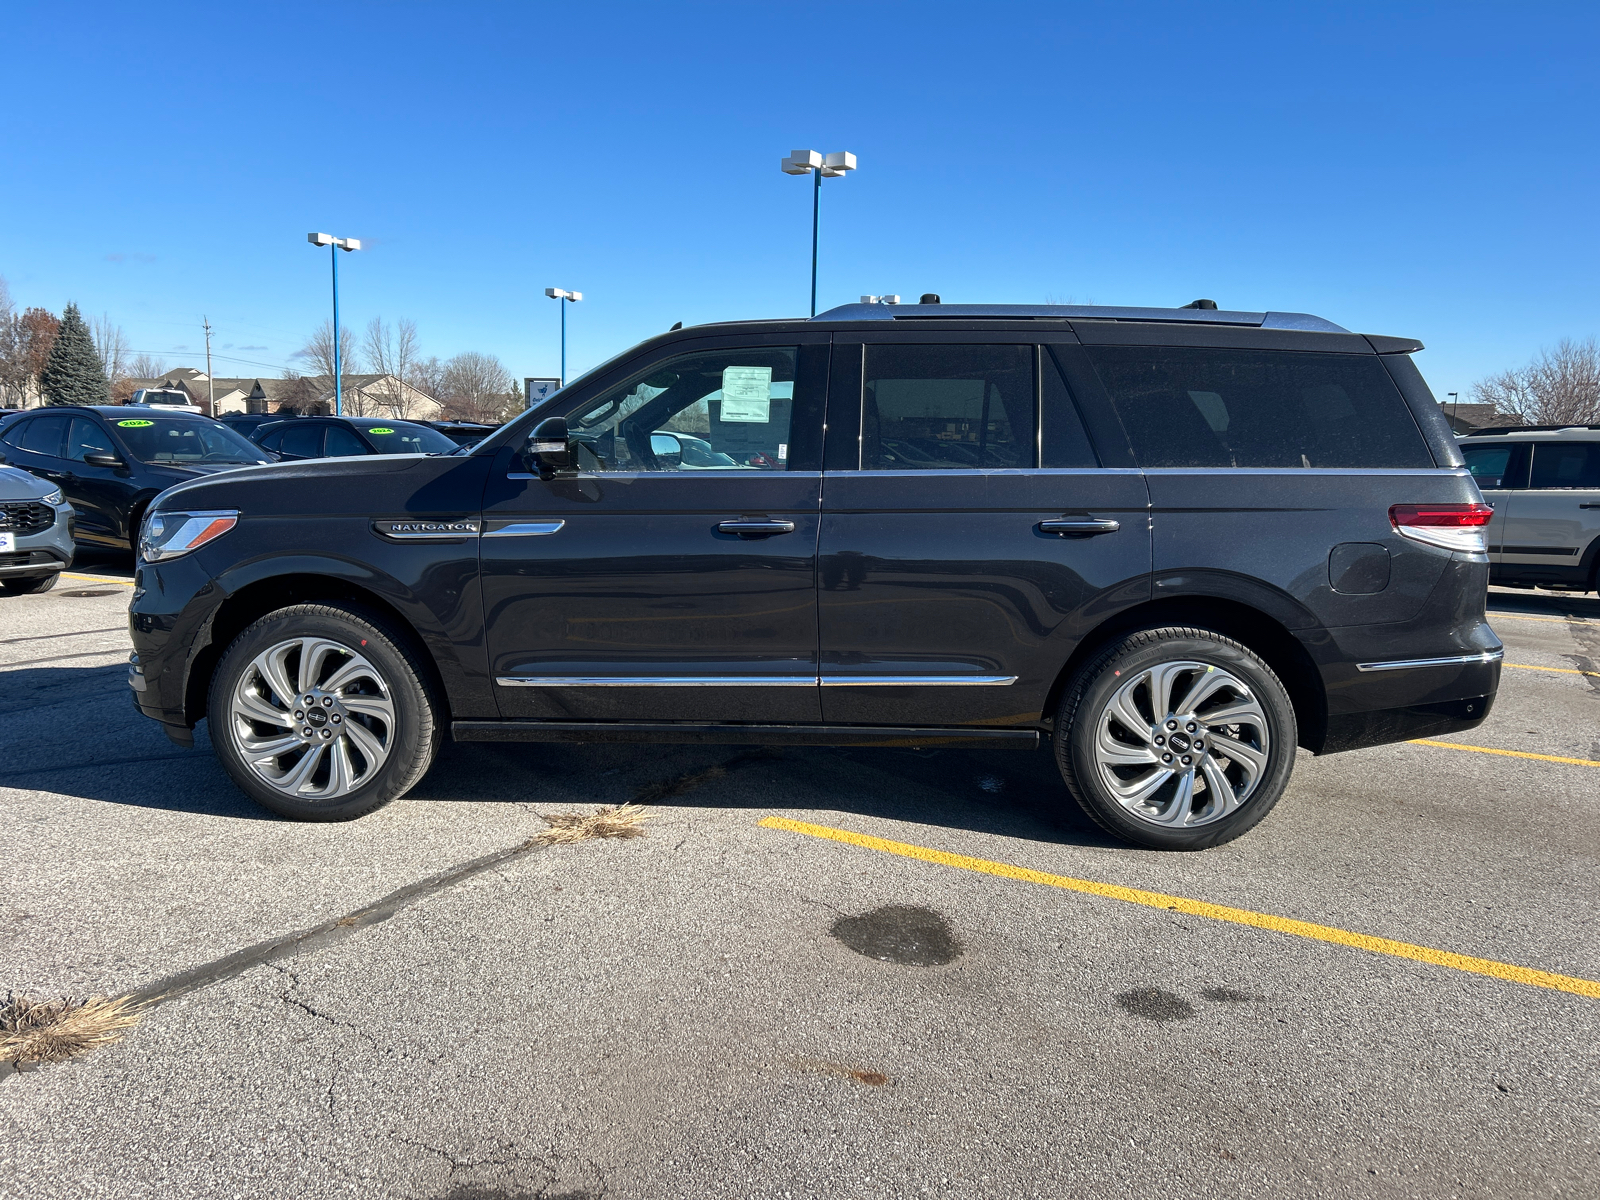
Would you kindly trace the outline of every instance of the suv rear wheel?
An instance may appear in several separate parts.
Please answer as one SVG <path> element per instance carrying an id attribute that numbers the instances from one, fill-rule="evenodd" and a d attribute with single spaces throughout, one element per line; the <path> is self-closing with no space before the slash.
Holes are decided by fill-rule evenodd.
<path id="1" fill-rule="evenodd" d="M 1129 634 L 1089 662 L 1070 682 L 1056 718 L 1055 751 L 1064 779 L 1078 804 L 1102 827 L 1125 840 L 1157 849 L 1200 849 L 1231 841 L 1263 819 L 1280 798 L 1292 773 L 1297 737 L 1295 714 L 1285 688 L 1265 662 L 1245 646 L 1210 630 L 1169 626 Z"/>
<path id="2" fill-rule="evenodd" d="M 292 819 L 315 821 L 347 820 L 366 814 L 410 790 L 427 771 L 443 735 L 422 666 L 405 642 L 375 614 L 353 606 L 306 604 L 276 610 L 247 627 L 224 653 L 211 682 L 208 710 L 213 745 L 225 768 L 241 790 L 271 811 Z"/>

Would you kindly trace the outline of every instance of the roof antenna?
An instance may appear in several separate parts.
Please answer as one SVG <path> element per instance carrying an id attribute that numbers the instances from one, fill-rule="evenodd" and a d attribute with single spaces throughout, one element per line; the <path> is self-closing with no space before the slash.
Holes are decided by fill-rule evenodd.
<path id="1" fill-rule="evenodd" d="M 1184 309 L 1207 310 L 1217 310 L 1218 307 L 1216 301 L 1209 299 L 1198 299 L 1190 303 L 1180 307 Z"/>
<path id="2" fill-rule="evenodd" d="M 680 330 L 683 328 L 683 322 L 680 320 L 672 325 L 668 332 Z"/>
<path id="3" fill-rule="evenodd" d="M 920 298 L 919 304 L 941 304 L 941 299 L 939 294 L 933 293 L 923 293 Z"/>

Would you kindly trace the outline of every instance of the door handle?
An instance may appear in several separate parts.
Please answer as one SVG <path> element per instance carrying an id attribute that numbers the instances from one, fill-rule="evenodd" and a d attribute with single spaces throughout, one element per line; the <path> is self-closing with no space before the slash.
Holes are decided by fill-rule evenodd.
<path id="1" fill-rule="evenodd" d="M 793 532 L 796 526 L 793 521 L 757 519 L 740 519 L 720 522 L 716 527 L 719 532 L 746 537 L 768 536 Z"/>
<path id="2" fill-rule="evenodd" d="M 1600 503 L 1581 503 L 1579 506 L 1580 509 L 1600 509 Z"/>
<path id="3" fill-rule="evenodd" d="M 1042 532 L 1067 536 L 1086 537 L 1120 531 L 1120 522 L 1109 519 L 1081 518 L 1064 518 L 1041 521 L 1037 528 Z"/>

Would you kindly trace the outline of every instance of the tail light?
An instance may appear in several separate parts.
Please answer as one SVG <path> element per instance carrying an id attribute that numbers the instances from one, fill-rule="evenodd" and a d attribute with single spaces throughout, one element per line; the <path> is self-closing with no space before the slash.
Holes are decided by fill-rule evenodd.
<path id="1" fill-rule="evenodd" d="M 1391 521 L 1396 531 L 1403 536 L 1422 543 L 1453 551 L 1482 553 L 1486 551 L 1485 529 L 1493 515 L 1492 507 L 1479 503 L 1452 504 L 1393 505 L 1389 511 Z"/>

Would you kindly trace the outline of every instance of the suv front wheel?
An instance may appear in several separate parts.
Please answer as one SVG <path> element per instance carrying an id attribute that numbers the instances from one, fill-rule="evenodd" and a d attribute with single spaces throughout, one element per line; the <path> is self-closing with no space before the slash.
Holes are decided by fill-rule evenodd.
<path id="1" fill-rule="evenodd" d="M 305 603 L 271 612 L 245 629 L 226 651 L 211 682 L 208 713 L 214 750 L 236 784 L 261 805 L 287 818 L 314 821 L 348 820 L 370 812 L 405 793 L 424 776 L 443 734 L 421 664 L 402 638 L 392 633 L 377 615 L 352 606 Z"/>
<path id="2" fill-rule="evenodd" d="M 1070 681 L 1057 716 L 1055 746 L 1058 763 L 1073 798 L 1099 825 L 1120 838 L 1156 849 L 1200 849 L 1231 841 L 1261 821 L 1279 800 L 1292 772 L 1297 739 L 1296 717 L 1285 688 L 1270 667 L 1247 647 L 1210 630 L 1170 626 L 1131 633 L 1096 656 Z"/>

